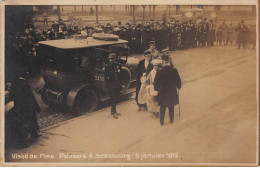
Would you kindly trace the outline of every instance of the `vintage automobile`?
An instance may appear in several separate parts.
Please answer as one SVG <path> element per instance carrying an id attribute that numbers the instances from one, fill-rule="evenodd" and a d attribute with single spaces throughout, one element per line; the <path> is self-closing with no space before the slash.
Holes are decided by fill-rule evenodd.
<path id="1" fill-rule="evenodd" d="M 204 9 L 198 8 L 193 8 L 191 9 L 185 9 L 180 11 L 180 14 L 176 15 L 171 15 L 170 18 L 172 18 L 176 20 L 184 21 L 189 20 L 195 21 L 197 23 L 201 21 L 202 19 L 206 17 L 209 20 L 215 20 L 216 16 L 217 17 L 215 12 L 213 10 L 210 14 L 206 13 L 205 13 Z"/>
<path id="2" fill-rule="evenodd" d="M 117 54 L 117 62 L 122 64 L 123 71 L 122 94 L 133 92 L 136 80 L 136 75 L 135 71 L 139 60 L 137 58 L 128 56 L 129 50 L 127 45 L 128 41 L 116 38 L 110 38 L 102 34 L 94 37 L 77 37 L 70 39 L 65 39 L 45 41 L 39 42 L 39 54 L 42 61 L 41 72 L 42 78 L 38 84 L 37 93 L 40 94 L 44 103 L 50 106 L 58 104 L 72 109 L 73 113 L 80 114 L 92 112 L 98 105 L 102 101 L 109 99 L 105 79 L 105 67 L 109 53 L 114 52 Z"/>

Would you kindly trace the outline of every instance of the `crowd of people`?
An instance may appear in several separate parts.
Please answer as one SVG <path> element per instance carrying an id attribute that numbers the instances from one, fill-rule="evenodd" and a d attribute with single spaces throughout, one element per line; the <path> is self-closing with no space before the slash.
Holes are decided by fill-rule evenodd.
<path id="1" fill-rule="evenodd" d="M 42 30 L 33 26 L 25 29 L 23 33 L 18 33 L 13 37 L 10 38 L 13 46 L 15 50 L 12 56 L 19 60 L 18 63 L 27 66 L 30 73 L 39 73 L 39 68 L 40 60 L 37 56 L 38 41 L 42 41 L 71 38 L 75 35 L 86 35 L 90 36 L 94 33 L 106 33 L 118 35 L 120 39 L 124 39 L 129 42 L 130 52 L 135 54 L 138 53 L 142 53 L 149 48 L 149 41 L 156 41 L 155 47 L 160 52 L 164 49 L 174 50 L 192 48 L 202 46 L 227 45 L 237 45 L 238 47 L 243 46 L 243 48 L 250 48 L 251 45 L 255 49 L 256 39 L 256 29 L 255 25 L 250 28 L 245 25 L 243 20 L 235 27 L 231 22 L 228 26 L 224 20 L 221 25 L 216 25 L 213 20 L 208 21 L 206 18 L 200 20 L 200 22 L 196 22 L 188 20 L 181 22 L 170 18 L 168 22 L 162 21 L 153 21 L 153 20 L 136 24 L 127 23 L 123 26 L 119 20 L 118 25 L 113 25 L 109 23 L 105 25 L 97 25 L 96 27 L 88 26 L 83 27 L 83 22 L 81 18 L 73 18 L 68 26 L 62 20 L 56 21 L 51 25 L 51 28 Z M 46 20 L 43 24 L 46 25 Z"/>

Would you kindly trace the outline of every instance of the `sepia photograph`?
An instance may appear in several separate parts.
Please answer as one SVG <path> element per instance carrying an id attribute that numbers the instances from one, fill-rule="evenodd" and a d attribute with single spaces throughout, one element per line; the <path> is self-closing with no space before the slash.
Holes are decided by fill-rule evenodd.
<path id="1" fill-rule="evenodd" d="M 1 166 L 155 166 L 259 166 L 259 34 L 258 30 L 259 10 L 257 0 L 244 1 L 208 1 L 202 0 L 195 3 L 187 0 L 177 2 L 168 0 L 164 2 L 146 1 L 140 2 L 133 0 L 122 2 L 97 0 L 86 2 L 65 0 L 55 4 L 50 1 L 32 2 L 28 0 L 21 2 L 8 0 L 1 2 L 1 68 L 0 87 L 1 133 Z"/>

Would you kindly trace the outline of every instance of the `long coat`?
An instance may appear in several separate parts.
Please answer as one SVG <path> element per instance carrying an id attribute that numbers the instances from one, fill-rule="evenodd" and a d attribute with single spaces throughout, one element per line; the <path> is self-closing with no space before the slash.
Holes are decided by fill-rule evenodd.
<path id="1" fill-rule="evenodd" d="M 122 66 L 120 64 L 112 62 L 110 62 L 106 65 L 105 70 L 105 80 L 107 87 L 108 93 L 110 97 L 112 104 L 114 104 L 118 103 L 120 94 L 121 93 L 122 83 Z"/>
<path id="2" fill-rule="evenodd" d="M 154 88 L 157 92 L 158 90 L 158 98 L 159 106 L 166 107 L 172 107 L 177 104 L 179 103 L 177 92 L 177 90 L 176 88 L 180 89 L 181 87 L 181 79 L 177 69 L 170 66 L 165 66 L 159 71 L 158 71 L 155 77 L 154 84 Z"/>
<path id="3" fill-rule="evenodd" d="M 246 43 L 247 36 L 246 38 L 248 30 L 248 29 L 246 25 L 239 25 L 237 29 L 238 35 L 237 34 L 238 37 L 237 38 L 238 44 L 242 44 Z"/>
<path id="4" fill-rule="evenodd" d="M 136 91 L 136 100 L 138 103 L 138 95 L 141 85 L 141 80 L 140 80 L 144 72 L 145 73 L 148 75 L 153 68 L 153 66 L 150 62 L 148 65 L 147 69 L 146 70 L 144 63 L 145 65 L 145 59 L 140 61 L 139 62 L 136 69 L 137 80 Z"/>
<path id="5" fill-rule="evenodd" d="M 14 88 L 12 92 L 11 91 L 11 95 L 14 101 L 15 111 L 16 113 L 19 118 L 22 128 L 25 128 L 28 133 L 39 129 L 37 121 L 37 117 L 36 112 L 40 112 L 41 110 L 33 94 L 29 85 L 25 79 L 19 78 L 18 78 L 14 84 Z"/>
<path id="6" fill-rule="evenodd" d="M 219 28 L 221 29 L 222 36 L 221 38 L 223 41 L 227 41 L 227 36 L 228 28 L 226 24 L 222 24 L 222 26 L 221 24 Z"/>

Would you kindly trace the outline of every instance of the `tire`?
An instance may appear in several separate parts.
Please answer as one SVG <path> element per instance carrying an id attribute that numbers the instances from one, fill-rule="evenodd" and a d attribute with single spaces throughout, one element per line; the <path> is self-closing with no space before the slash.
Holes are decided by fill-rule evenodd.
<path id="1" fill-rule="evenodd" d="M 82 89 L 77 95 L 73 105 L 73 110 L 74 114 L 81 115 L 90 113 L 96 109 L 98 102 L 98 97 L 96 93 L 93 89 Z"/>

